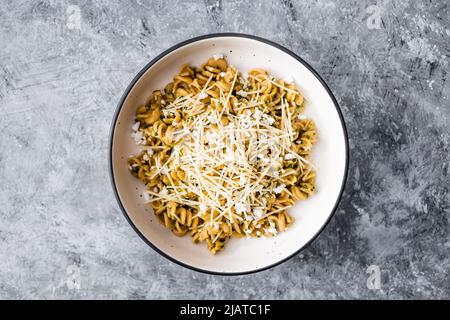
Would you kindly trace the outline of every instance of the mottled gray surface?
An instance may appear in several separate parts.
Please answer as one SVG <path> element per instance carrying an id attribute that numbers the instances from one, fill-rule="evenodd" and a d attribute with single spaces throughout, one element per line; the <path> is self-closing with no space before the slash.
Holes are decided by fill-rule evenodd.
<path id="1" fill-rule="evenodd" d="M 0 233 L 0 298 L 371 298 L 450 298 L 449 182 L 450 62 L 450 6 L 448 1 L 338 1 L 238 1 L 156 1 L 146 4 L 142 1 L 48 1 L 1 1 L 0 8 Z M 165 259 L 149 248 L 133 231 L 120 212 L 110 186 L 107 163 L 108 135 L 113 112 L 124 89 L 140 68 L 164 49 L 193 36 L 224 31 L 243 32 L 262 36 L 288 47 L 309 62 L 326 80 L 340 103 L 349 131 L 351 150 L 350 171 L 345 193 L 336 215 L 320 237 L 301 254 L 278 267 L 258 274 L 236 277 L 210 276 L 187 270 Z M 369 290 L 366 284 L 369 265 L 379 266 L 381 273 L 381 290 Z M 78 30 L 77 9 L 81 17 Z M 382 19 L 377 29 L 377 16 Z"/>

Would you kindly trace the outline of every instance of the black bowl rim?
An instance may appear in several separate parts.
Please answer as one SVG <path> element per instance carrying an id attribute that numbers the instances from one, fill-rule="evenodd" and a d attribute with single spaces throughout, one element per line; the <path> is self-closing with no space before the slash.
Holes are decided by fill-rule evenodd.
<path id="1" fill-rule="evenodd" d="M 117 201 L 122 212 L 129 223 L 142 240 L 154 250 L 167 259 L 181 266 L 195 271 L 213 275 L 234 276 L 250 274 L 260 272 L 274 267 L 290 259 L 301 252 L 313 242 L 326 227 L 335 213 L 342 197 L 347 180 L 349 163 L 349 142 L 346 125 L 340 108 L 332 92 L 326 83 L 318 73 L 304 60 L 290 50 L 274 42 L 258 36 L 240 33 L 213 33 L 192 38 L 179 43 L 171 47 L 160 54 L 143 67 L 127 87 L 116 108 L 111 125 L 110 133 L 109 154 L 109 168 L 112 187 Z M 112 152 L 113 148 L 113 139 L 117 122 L 118 116 L 125 100 L 136 83 L 148 69 L 168 54 L 186 45 L 202 40 L 223 37 L 237 37 L 255 40 L 274 47 L 290 55 L 306 67 L 320 82 L 324 87 L 331 98 L 333 102 L 340 119 L 345 140 L 345 155 L 346 157 L 344 175 L 340 191 L 334 206 L 327 219 L 319 230 L 309 241 L 296 251 L 288 256 L 270 265 L 255 269 L 242 272 L 219 272 L 198 268 L 180 261 L 168 255 L 160 249 L 144 236 L 130 218 L 122 203 L 116 186 L 113 169 L 113 156 Z"/>

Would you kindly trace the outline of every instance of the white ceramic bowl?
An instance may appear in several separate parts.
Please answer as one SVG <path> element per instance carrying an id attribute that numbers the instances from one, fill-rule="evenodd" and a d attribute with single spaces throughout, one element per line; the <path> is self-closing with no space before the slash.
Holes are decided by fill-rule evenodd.
<path id="1" fill-rule="evenodd" d="M 132 226 L 145 242 L 162 255 L 179 264 L 198 271 L 216 274 L 244 274 L 263 270 L 281 263 L 299 252 L 321 232 L 335 211 L 343 191 L 347 174 L 348 160 L 348 140 L 342 115 L 336 101 L 327 85 L 311 67 L 295 54 L 275 43 L 253 36 L 227 33 L 202 36 L 181 43 L 165 51 L 145 66 L 131 82 L 120 101 L 112 123 L 110 153 L 110 162 L 112 185 L 121 209 Z M 189 235 L 179 238 L 163 227 L 140 195 L 144 189 L 143 184 L 128 172 L 127 157 L 138 150 L 130 136 L 136 108 L 154 90 L 163 88 L 179 70 L 181 64 L 199 65 L 218 52 L 224 54 L 231 64 L 243 72 L 253 68 L 263 68 L 276 77 L 282 78 L 292 76 L 307 102 L 305 114 L 313 119 L 317 127 L 318 141 L 312 151 L 312 160 L 318 168 L 316 181 L 317 193 L 306 201 L 300 202 L 288 211 L 296 220 L 289 229 L 273 238 L 231 239 L 227 244 L 225 250 L 213 256 L 208 251 L 205 244 L 193 244 Z"/>

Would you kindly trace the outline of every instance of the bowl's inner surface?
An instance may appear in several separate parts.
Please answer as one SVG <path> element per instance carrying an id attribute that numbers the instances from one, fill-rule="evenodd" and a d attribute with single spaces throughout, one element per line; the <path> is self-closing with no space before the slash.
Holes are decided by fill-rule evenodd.
<path id="1" fill-rule="evenodd" d="M 343 127 L 338 113 L 331 97 L 321 83 L 308 68 L 287 53 L 270 45 L 252 39 L 237 37 L 220 37 L 202 40 L 186 45 L 171 52 L 147 70 L 132 88 L 124 102 L 118 116 L 113 136 L 112 153 L 112 164 L 114 180 L 120 200 L 130 219 L 140 232 L 156 247 L 170 257 L 184 264 L 207 271 L 231 273 L 236 272 L 247 272 L 266 267 L 287 258 L 305 245 L 319 232 L 330 216 L 338 199 L 345 175 L 346 160 L 346 145 Z M 275 238 L 243 239 L 232 239 L 223 251 L 214 256 L 208 251 L 205 244 L 193 244 L 189 235 L 179 238 L 163 227 L 141 196 L 144 189 L 143 184 L 128 172 L 127 158 L 139 150 L 130 137 L 136 107 L 144 102 L 154 89 L 162 89 L 179 70 L 182 64 L 200 65 L 213 55 L 223 53 L 231 64 L 235 66 L 241 71 L 248 71 L 253 68 L 263 68 L 276 77 L 292 76 L 306 100 L 306 115 L 312 118 L 317 127 L 318 141 L 313 148 L 312 159 L 317 168 L 316 194 L 305 201 L 298 203 L 288 211 L 296 220 L 287 231 L 278 233 Z"/>

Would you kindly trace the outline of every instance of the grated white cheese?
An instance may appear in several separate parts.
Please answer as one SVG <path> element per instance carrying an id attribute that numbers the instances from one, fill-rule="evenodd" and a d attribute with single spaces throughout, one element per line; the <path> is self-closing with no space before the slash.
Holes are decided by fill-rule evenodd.
<path id="1" fill-rule="evenodd" d="M 208 121 L 212 123 L 216 122 L 216 117 L 212 114 L 210 114 L 206 117 Z"/>
<path id="2" fill-rule="evenodd" d="M 228 162 L 235 162 L 236 160 L 235 154 L 234 153 L 232 149 L 233 148 L 228 147 L 225 152 L 224 156 L 224 160 Z"/>
<path id="3" fill-rule="evenodd" d="M 210 226 L 217 230 L 219 229 L 220 225 L 221 224 L 215 221 L 211 221 L 210 224 Z"/>
<path id="4" fill-rule="evenodd" d="M 134 140 L 137 145 L 145 145 L 146 143 L 146 139 L 143 133 L 144 132 L 138 131 L 131 133 L 131 136 Z"/>
<path id="5" fill-rule="evenodd" d="M 136 122 L 132 127 L 132 131 L 136 132 L 136 130 L 137 132 L 140 126 L 140 122 Z"/>
<path id="6" fill-rule="evenodd" d="M 243 91 L 244 90 L 240 90 L 236 92 L 236 94 L 242 96 L 242 97 L 246 97 L 248 95 L 247 92 Z"/>
<path id="7" fill-rule="evenodd" d="M 264 124 L 271 126 L 275 123 L 275 119 L 272 117 L 264 114 L 264 116 L 261 122 Z"/>
<path id="8" fill-rule="evenodd" d="M 206 92 L 202 91 L 198 96 L 198 98 L 201 99 L 199 100 L 204 99 L 208 97 L 208 94 Z"/>
<path id="9" fill-rule="evenodd" d="M 172 111 L 165 109 L 161 112 L 163 112 L 164 116 L 174 116 L 174 113 Z"/>
<path id="10" fill-rule="evenodd" d="M 168 195 L 168 189 L 164 186 L 160 192 L 161 195 Z"/>
<path id="11" fill-rule="evenodd" d="M 247 129 L 253 126 L 254 122 L 253 121 L 250 117 L 250 114 L 241 114 L 240 116 L 239 114 L 239 119 L 241 126 L 245 129 Z"/>
<path id="12" fill-rule="evenodd" d="M 296 156 L 294 154 L 290 153 L 289 153 L 285 155 L 284 158 L 285 160 L 289 160 L 296 159 Z"/>
<path id="13" fill-rule="evenodd" d="M 231 130 L 235 128 L 235 127 L 234 123 L 230 122 L 227 126 L 225 126 L 226 129 Z"/>
<path id="14" fill-rule="evenodd" d="M 223 55 L 224 54 L 221 53 L 213 55 L 213 58 L 214 60 L 223 59 Z"/>
<path id="15" fill-rule="evenodd" d="M 245 203 L 239 202 L 238 203 L 234 203 L 236 204 L 234 205 L 236 213 L 240 214 L 246 212 L 247 210 L 247 205 Z"/>
<path id="16" fill-rule="evenodd" d="M 161 167 L 160 172 L 160 173 L 164 175 L 168 175 L 169 174 L 169 170 L 168 169 L 165 165 Z"/>
<path id="17" fill-rule="evenodd" d="M 253 213 L 256 218 L 258 218 L 262 217 L 263 214 L 263 210 L 260 208 L 255 208 L 254 210 L 253 208 Z"/>
<path id="18" fill-rule="evenodd" d="M 264 113 L 258 108 L 256 108 L 253 114 L 253 116 L 256 121 L 260 121 Z"/>
<path id="19" fill-rule="evenodd" d="M 246 89 L 250 86 L 250 82 L 248 80 L 248 75 L 247 73 L 243 73 L 243 75 L 245 78 L 243 80 L 243 88 Z"/>
<path id="20" fill-rule="evenodd" d="M 286 185 L 282 184 L 278 186 L 274 188 L 273 187 L 273 192 L 277 194 L 281 194 L 283 191 L 285 187 L 285 186 Z"/>
<path id="21" fill-rule="evenodd" d="M 219 145 L 220 143 L 220 141 L 218 133 L 210 131 L 207 131 L 205 136 L 206 140 L 206 142 L 212 145 Z"/>
<path id="22" fill-rule="evenodd" d="M 282 79 L 285 83 L 290 84 L 292 84 L 294 81 L 294 77 L 293 79 L 292 75 L 290 75 Z"/>
<path id="23" fill-rule="evenodd" d="M 199 208 L 200 212 L 204 213 L 208 209 L 207 205 L 202 202 L 201 204 L 200 202 Z"/>
<path id="24" fill-rule="evenodd" d="M 247 184 L 248 180 L 245 176 L 240 176 L 239 181 L 239 185 L 241 186 L 245 186 Z"/>
<path id="25" fill-rule="evenodd" d="M 152 195 L 147 192 L 144 192 L 143 194 L 143 198 L 146 203 L 151 201 L 153 197 L 152 196 Z"/>
<path id="26" fill-rule="evenodd" d="M 270 224 L 270 227 L 265 230 L 270 234 L 275 235 L 277 234 L 277 231 L 274 225 L 272 224 Z"/>

